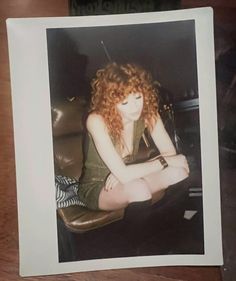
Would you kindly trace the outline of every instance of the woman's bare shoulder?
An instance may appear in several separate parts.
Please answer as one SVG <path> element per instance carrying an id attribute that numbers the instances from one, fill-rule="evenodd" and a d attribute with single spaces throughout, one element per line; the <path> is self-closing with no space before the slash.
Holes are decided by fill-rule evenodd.
<path id="1" fill-rule="evenodd" d="M 86 126 L 89 131 L 97 130 L 106 128 L 106 127 L 103 117 L 99 114 L 95 113 L 97 112 L 93 112 L 89 114 L 86 121 Z"/>

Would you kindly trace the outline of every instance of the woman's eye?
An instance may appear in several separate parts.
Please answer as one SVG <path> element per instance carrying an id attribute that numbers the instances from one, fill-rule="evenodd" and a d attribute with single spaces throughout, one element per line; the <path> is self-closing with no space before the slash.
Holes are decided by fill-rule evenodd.
<path id="1" fill-rule="evenodd" d="M 128 104 L 128 101 L 124 101 L 123 100 L 122 105 L 124 105 Z"/>
<path id="2" fill-rule="evenodd" d="M 138 95 L 137 94 L 136 99 L 140 99 L 142 96 L 143 95 Z"/>

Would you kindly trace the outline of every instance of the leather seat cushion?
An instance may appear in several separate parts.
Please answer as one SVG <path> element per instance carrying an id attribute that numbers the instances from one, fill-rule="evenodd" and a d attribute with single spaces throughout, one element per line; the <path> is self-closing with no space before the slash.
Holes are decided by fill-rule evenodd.
<path id="1" fill-rule="evenodd" d="M 95 211 L 79 206 L 70 206 L 70 207 L 58 209 L 58 213 L 68 228 L 70 230 L 73 232 L 80 233 L 95 229 L 106 225 L 116 221 L 122 219 L 124 215 L 124 209 L 122 209 L 114 211 Z"/>
<path id="2" fill-rule="evenodd" d="M 62 102 L 60 101 L 54 103 L 51 108 L 52 112 L 52 118 L 53 136 L 55 137 L 76 133 L 82 133 L 84 128 L 84 115 L 87 110 L 87 102 L 82 98 L 77 98 L 72 101 L 66 100 Z"/>
<path id="3" fill-rule="evenodd" d="M 58 209 L 58 213 L 64 222 L 68 229 L 72 231 L 72 232 L 81 233 L 95 229 L 106 225 L 116 221 L 121 220 L 124 216 L 125 209 L 116 210 L 107 212 L 108 211 L 95 211 L 79 206 L 70 206 L 70 207 Z M 153 204 L 159 201 L 165 196 L 165 192 L 162 190 L 153 195 L 152 204 Z"/>
<path id="4" fill-rule="evenodd" d="M 57 138 L 54 138 L 54 155 L 55 169 L 56 173 L 74 178 L 79 179 L 81 173 L 83 162 L 83 157 L 82 142 L 83 136 L 84 135 L 80 134 L 79 135 L 75 135 Z"/>

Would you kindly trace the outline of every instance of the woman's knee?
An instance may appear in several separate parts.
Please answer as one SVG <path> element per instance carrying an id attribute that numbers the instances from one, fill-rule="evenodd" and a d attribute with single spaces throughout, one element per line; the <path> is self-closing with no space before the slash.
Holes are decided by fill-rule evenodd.
<path id="1" fill-rule="evenodd" d="M 181 168 L 176 168 L 172 170 L 170 174 L 171 179 L 171 183 L 169 184 L 174 184 L 179 182 L 185 179 L 189 176 L 187 171 L 185 170 L 187 169 Z"/>
<path id="2" fill-rule="evenodd" d="M 128 197 L 129 203 L 131 202 L 138 201 L 142 201 L 146 200 L 151 199 L 152 196 L 148 187 L 146 183 L 143 179 L 138 179 L 128 183 L 124 186 L 125 192 L 126 192 Z"/>
<path id="3" fill-rule="evenodd" d="M 123 208 L 127 206 L 129 202 L 128 197 L 125 193 L 122 185 L 117 187 L 116 188 L 116 189 L 106 191 L 105 189 L 102 189 L 99 196 L 99 208 L 103 210 L 113 210 Z"/>

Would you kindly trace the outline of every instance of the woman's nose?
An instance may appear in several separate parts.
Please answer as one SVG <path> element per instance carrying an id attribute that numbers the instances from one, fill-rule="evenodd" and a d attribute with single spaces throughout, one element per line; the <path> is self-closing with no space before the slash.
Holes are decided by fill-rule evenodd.
<path id="1" fill-rule="evenodd" d="M 137 104 L 136 100 L 132 100 L 132 102 L 130 104 L 130 108 L 131 112 L 135 112 L 137 109 L 138 108 L 138 104 Z"/>

